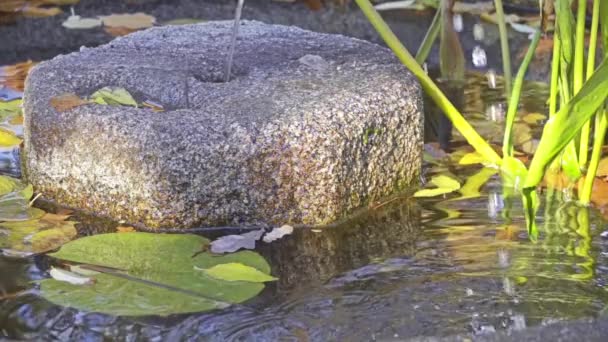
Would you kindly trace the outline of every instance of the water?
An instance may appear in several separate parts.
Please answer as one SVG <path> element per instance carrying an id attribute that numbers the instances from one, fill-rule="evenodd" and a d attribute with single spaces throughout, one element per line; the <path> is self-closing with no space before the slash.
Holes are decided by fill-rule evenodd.
<path id="1" fill-rule="evenodd" d="M 142 318 L 116 317 L 56 306 L 39 297 L 32 281 L 47 277 L 48 259 L 42 256 L 24 260 L 0 257 L 0 338 L 34 340 L 171 340 L 254 341 L 400 340 L 428 336 L 449 336 L 457 334 L 485 335 L 497 332 L 511 332 L 561 321 L 599 316 L 608 302 L 608 239 L 600 237 L 607 225 L 599 212 L 559 201 L 551 201 L 539 211 L 540 237 L 537 243 L 528 240 L 520 199 L 503 198 L 499 177 L 488 172 L 485 176 L 489 178 L 476 196 L 465 199 L 453 194 L 438 198 L 413 200 L 408 194 L 386 200 L 333 228 L 320 230 L 299 230 L 277 243 L 262 246 L 257 250 L 272 264 L 272 273 L 280 280 L 270 285 L 257 297 L 243 304 L 208 313 Z M 464 111 L 484 135 L 499 143 L 502 126 L 499 116 L 493 121 L 486 117 L 487 108 L 504 106 L 499 79 L 494 79 L 490 88 L 485 75 L 470 74 L 465 87 L 460 89 Z M 465 181 L 481 169 L 477 166 L 464 167 L 435 160 L 425 165 L 424 178 L 448 171 Z M 545 111 L 546 88 L 531 85 L 526 87 L 520 114 Z M 86 235 L 109 230 L 100 221 L 79 216 L 81 234 Z M 13 153 L 7 152 L 0 166 L 4 172 L 19 173 Z M 456 132 L 451 145 L 455 155 L 464 153 L 466 146 Z M 520 129 L 538 137 L 541 126 L 519 123 Z M 559 192 L 541 195 L 541 199 L 566 196 Z M 437 156 L 446 157 L 431 144 L 426 147 Z M 518 149 L 526 142 L 521 139 Z"/>

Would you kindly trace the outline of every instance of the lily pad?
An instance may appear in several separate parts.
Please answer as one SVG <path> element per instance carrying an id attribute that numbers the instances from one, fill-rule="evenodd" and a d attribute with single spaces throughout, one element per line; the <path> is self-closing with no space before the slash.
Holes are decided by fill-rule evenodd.
<path id="1" fill-rule="evenodd" d="M 43 216 L 41 218 L 24 221 L 6 222 L 0 223 L 0 228 L 6 233 L 0 237 L 0 249 L 3 249 L 4 254 L 27 256 L 47 252 L 58 248 L 73 239 L 77 234 L 74 221 L 66 221 L 67 217 L 59 218 L 54 214 L 45 214 L 42 212 Z"/>
<path id="2" fill-rule="evenodd" d="M 40 282 L 41 295 L 53 303 L 86 311 L 129 316 L 156 315 L 166 315 L 179 313 L 200 312 L 225 307 L 233 303 L 239 303 L 254 297 L 264 288 L 264 284 L 240 281 L 227 281 L 213 278 L 196 269 L 208 269 L 220 264 L 237 263 L 253 268 L 267 276 L 270 272 L 269 264 L 259 254 L 247 251 L 221 256 L 216 256 L 199 252 L 207 248 L 210 241 L 197 235 L 159 234 L 134 232 L 104 234 L 86 237 L 67 244 L 51 256 L 68 261 L 99 266 L 117 271 L 103 273 L 93 276 L 95 283 L 91 285 L 79 286 L 51 279 L 45 279 Z"/>

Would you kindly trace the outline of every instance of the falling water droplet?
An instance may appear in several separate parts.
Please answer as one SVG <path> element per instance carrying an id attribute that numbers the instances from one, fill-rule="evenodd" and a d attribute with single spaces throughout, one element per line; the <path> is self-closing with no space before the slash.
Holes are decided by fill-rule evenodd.
<path id="1" fill-rule="evenodd" d="M 503 122 L 505 117 L 505 109 L 503 104 L 501 103 L 492 103 L 486 110 L 486 115 L 487 119 L 496 122 Z"/>
<path id="2" fill-rule="evenodd" d="M 485 67 L 487 64 L 487 56 L 485 50 L 480 46 L 475 46 L 472 53 L 472 61 L 474 65 L 475 66 L 481 68 L 481 67 Z"/>
<path id="3" fill-rule="evenodd" d="M 454 30 L 459 33 L 462 32 L 463 28 L 463 19 L 461 14 L 456 13 L 456 14 L 453 15 L 453 22 Z"/>
<path id="4" fill-rule="evenodd" d="M 490 89 L 494 89 L 497 87 L 496 80 L 496 73 L 493 69 L 489 69 L 486 74 L 486 75 L 488 86 Z"/>
<path id="5" fill-rule="evenodd" d="M 476 23 L 473 27 L 473 36 L 475 41 L 481 41 L 483 40 L 485 36 L 485 32 L 483 27 L 480 23 Z"/>

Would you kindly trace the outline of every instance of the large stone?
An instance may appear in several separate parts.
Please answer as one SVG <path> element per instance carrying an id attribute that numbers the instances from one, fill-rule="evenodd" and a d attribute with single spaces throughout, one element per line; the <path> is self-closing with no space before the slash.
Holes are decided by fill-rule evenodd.
<path id="1" fill-rule="evenodd" d="M 249 22 L 242 23 L 235 59 L 234 79 L 227 83 L 221 82 L 232 22 L 212 22 L 204 24 L 155 28 L 132 34 L 100 47 L 57 57 L 34 68 L 27 79 L 24 104 L 25 120 L 24 169 L 28 181 L 47 199 L 104 216 L 152 227 L 190 227 L 204 225 L 268 223 L 322 224 L 336 220 L 369 203 L 403 189 L 417 179 L 421 164 L 422 126 L 421 90 L 416 80 L 393 56 L 389 50 L 367 42 L 342 36 L 314 33 L 296 28 Z M 164 113 L 142 108 L 88 104 L 59 113 L 49 101 L 60 94 L 73 93 L 84 98 L 106 85 L 126 88 L 138 101 L 151 100 L 164 105 Z"/>

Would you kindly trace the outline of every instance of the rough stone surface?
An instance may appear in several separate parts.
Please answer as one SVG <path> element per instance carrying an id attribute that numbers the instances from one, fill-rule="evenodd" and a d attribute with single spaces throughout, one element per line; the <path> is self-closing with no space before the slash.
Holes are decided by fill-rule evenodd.
<path id="1" fill-rule="evenodd" d="M 66 205 L 150 227 L 188 227 L 219 224 L 284 223 L 322 224 L 333 221 L 364 205 L 401 189 L 417 179 L 421 163 L 422 125 L 421 91 L 415 79 L 386 49 L 370 43 L 337 35 L 319 34 L 295 28 L 246 21 L 241 25 L 232 82 L 221 83 L 231 22 L 213 22 L 205 24 L 154 28 L 127 36 L 100 47 L 58 57 L 35 67 L 27 80 L 24 100 L 25 124 L 24 164 L 26 177 L 44 197 Z M 65 93 L 74 93 L 85 98 L 104 86 L 124 87 L 140 101 L 149 100 L 162 104 L 167 111 L 155 112 L 149 109 L 88 104 L 59 114 L 49 103 L 52 98 Z"/>

